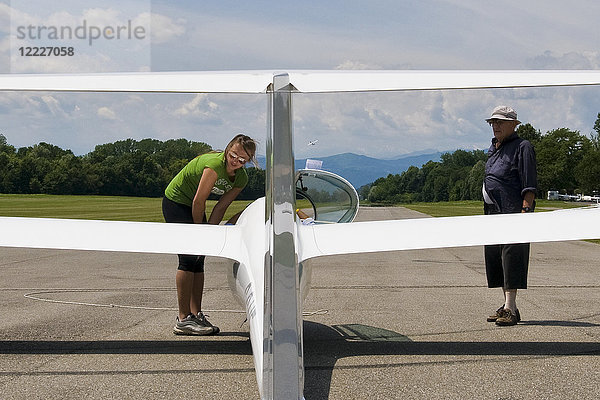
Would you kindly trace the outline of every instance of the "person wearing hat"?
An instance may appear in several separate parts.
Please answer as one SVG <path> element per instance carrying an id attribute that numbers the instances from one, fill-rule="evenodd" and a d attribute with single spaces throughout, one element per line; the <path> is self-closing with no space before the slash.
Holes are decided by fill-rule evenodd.
<path id="1" fill-rule="evenodd" d="M 488 151 L 483 187 L 484 207 L 485 214 L 527 213 L 534 211 L 537 179 L 535 151 L 530 142 L 519 137 L 515 130 L 520 123 L 515 110 L 506 106 L 498 106 L 493 111 L 491 117 L 486 119 L 493 131 L 492 143 Z M 515 325 L 522 319 L 516 304 L 517 289 L 527 289 L 527 281 L 530 243 L 485 245 L 484 252 L 488 288 L 502 287 L 505 303 L 487 318 L 487 322 L 494 322 L 499 326 L 508 326 Z"/>

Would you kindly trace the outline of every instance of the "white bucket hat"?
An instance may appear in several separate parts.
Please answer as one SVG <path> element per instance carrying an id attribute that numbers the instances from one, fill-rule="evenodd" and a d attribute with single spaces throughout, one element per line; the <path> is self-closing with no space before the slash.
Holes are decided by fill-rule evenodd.
<path id="1" fill-rule="evenodd" d="M 499 120 L 516 121 L 519 125 L 521 122 L 517 118 L 517 112 L 513 108 L 506 106 L 497 106 L 493 111 L 491 117 L 486 119 L 486 122 L 490 123 L 490 121 L 495 119 Z"/>

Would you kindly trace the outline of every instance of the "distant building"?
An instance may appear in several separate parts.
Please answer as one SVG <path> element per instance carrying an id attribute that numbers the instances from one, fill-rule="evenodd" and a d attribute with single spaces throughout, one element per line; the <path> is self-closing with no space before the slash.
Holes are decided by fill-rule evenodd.
<path id="1" fill-rule="evenodd" d="M 596 195 L 593 196 L 580 194 L 576 195 L 561 194 L 557 191 L 553 190 L 548 191 L 547 199 L 550 200 L 574 201 L 593 202 L 600 203 L 600 196 Z"/>

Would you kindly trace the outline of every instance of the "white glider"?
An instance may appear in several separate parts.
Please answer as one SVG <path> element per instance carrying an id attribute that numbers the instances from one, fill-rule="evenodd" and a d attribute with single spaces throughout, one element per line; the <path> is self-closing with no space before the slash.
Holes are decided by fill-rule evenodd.
<path id="1" fill-rule="evenodd" d="M 269 134 L 267 145 L 266 197 L 253 202 L 243 213 L 235 226 L 218 226 L 0 217 L 0 246 L 164 253 L 188 253 L 225 257 L 235 261 L 230 271 L 233 293 L 246 308 L 259 391 L 262 399 L 303 399 L 304 377 L 302 327 L 302 300 L 308 291 L 310 279 L 310 259 L 327 255 L 367 252 L 480 245 L 498 243 L 555 241 L 600 238 L 600 207 L 529 214 L 424 219 L 351 223 L 358 209 L 358 197 L 353 187 L 341 177 L 324 171 L 306 170 L 294 172 L 291 100 L 295 92 L 402 91 L 413 90 L 600 85 L 600 71 L 292 71 L 288 73 L 268 71 L 236 71 L 228 72 L 137 73 L 127 74 L 27 75 L 0 75 L 0 91 L 28 91 L 266 93 L 269 104 Z M 297 206 L 310 213 L 316 224 L 300 225 L 295 212 Z M 330 193 L 330 201 L 321 201 L 315 194 Z"/>

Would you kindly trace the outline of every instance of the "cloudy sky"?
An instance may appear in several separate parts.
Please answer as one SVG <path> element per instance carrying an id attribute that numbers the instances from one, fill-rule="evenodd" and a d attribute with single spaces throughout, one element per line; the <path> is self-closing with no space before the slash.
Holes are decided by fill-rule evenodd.
<path id="1" fill-rule="evenodd" d="M 490 2 L 478 0 L 382 1 L 235 1 L 67 0 L 59 2 L 32 0 L 0 0 L 0 73 L 11 73 L 287 69 L 600 69 L 600 4 L 595 0 L 560 1 L 554 0 Z M 497 104 L 508 104 L 517 109 L 520 119 L 543 131 L 567 126 L 589 135 L 600 108 L 600 87 L 576 88 L 436 91 L 403 93 L 299 94 L 294 97 L 295 147 L 296 157 L 317 157 L 349 152 L 387 159 L 418 151 L 487 148 L 492 133 L 483 120 Z M 129 138 L 188 138 L 222 148 L 236 132 L 245 132 L 265 144 L 267 99 L 265 95 L 229 95 L 0 93 L 0 131 L 13 146 L 29 146 L 44 140 L 83 155 L 99 144 Z M 20 48 L 43 46 L 73 47 L 73 56 L 26 57 Z M 307 142 L 319 139 L 317 144 L 309 147 Z"/>

